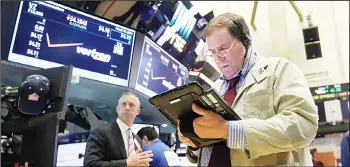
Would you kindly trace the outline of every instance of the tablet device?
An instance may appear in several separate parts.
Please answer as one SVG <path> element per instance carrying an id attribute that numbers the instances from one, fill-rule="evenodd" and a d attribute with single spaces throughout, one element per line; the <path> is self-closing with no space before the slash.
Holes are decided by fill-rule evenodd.
<path id="1" fill-rule="evenodd" d="M 219 114 L 226 120 L 240 120 L 240 118 L 230 107 L 226 105 L 225 101 L 221 98 L 215 90 L 211 89 L 205 90 L 196 82 L 191 82 L 187 84 L 168 91 L 155 96 L 149 99 L 150 103 L 154 106 L 166 117 L 170 120 L 173 125 L 177 126 L 177 119 L 181 120 L 180 121 L 180 130 L 183 135 L 191 139 L 198 147 L 202 147 L 210 145 L 225 140 L 220 138 L 216 139 L 210 139 L 200 138 L 194 133 L 193 126 L 193 120 L 200 116 L 192 110 L 192 104 L 194 103 L 203 108 L 207 110 L 210 110 Z"/>

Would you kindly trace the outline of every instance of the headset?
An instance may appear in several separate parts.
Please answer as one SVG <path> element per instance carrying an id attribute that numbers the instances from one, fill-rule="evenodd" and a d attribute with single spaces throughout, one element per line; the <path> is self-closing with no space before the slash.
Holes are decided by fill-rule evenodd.
<path id="1" fill-rule="evenodd" d="M 218 16 L 220 17 L 224 17 L 232 21 L 233 25 L 234 24 L 238 27 L 238 31 L 239 31 L 237 35 L 242 43 L 246 49 L 247 51 L 248 49 L 248 48 L 251 44 L 251 38 L 248 34 L 244 33 L 243 29 L 243 25 L 237 24 L 237 23 L 232 17 L 228 16 Z M 236 34 L 238 32 L 234 32 L 234 29 L 231 29 L 232 34 Z"/>
<path id="2" fill-rule="evenodd" d="M 226 16 L 222 15 L 218 17 L 223 17 L 228 19 L 232 21 L 232 24 L 235 24 L 238 28 L 238 34 L 232 29 L 230 30 L 232 34 L 237 34 L 238 38 L 242 43 L 246 50 L 245 49 L 244 61 L 241 68 L 239 72 L 232 77 L 233 78 L 237 76 L 243 75 L 242 74 L 244 67 L 245 69 L 247 54 L 248 54 L 248 50 L 251 45 L 251 38 L 249 34 L 244 33 L 242 26 L 243 28 L 243 25 L 237 24 L 237 23 L 232 17 L 228 16 Z M 227 78 L 224 80 L 228 80 L 232 78 Z"/>

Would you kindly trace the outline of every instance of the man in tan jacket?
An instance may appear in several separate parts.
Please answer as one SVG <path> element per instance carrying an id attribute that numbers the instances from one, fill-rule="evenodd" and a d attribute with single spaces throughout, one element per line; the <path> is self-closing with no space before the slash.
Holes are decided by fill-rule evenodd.
<path id="1" fill-rule="evenodd" d="M 221 95 L 224 99 L 243 120 L 237 121 L 226 121 L 220 115 L 193 105 L 193 110 L 202 116 L 193 120 L 194 131 L 200 138 L 226 138 L 225 144 L 219 143 L 208 147 L 198 148 L 186 137 L 179 132 L 179 139 L 188 146 L 187 157 L 192 163 L 196 163 L 201 166 L 312 166 L 312 159 L 308 148 L 316 135 L 318 124 L 317 110 L 303 74 L 294 64 L 284 58 L 272 57 L 266 58 L 258 55 L 252 51 L 251 40 L 249 36 L 249 30 L 244 20 L 241 16 L 231 13 L 225 13 L 211 20 L 204 31 L 208 48 L 208 54 L 213 57 L 223 75 L 213 86 Z"/>

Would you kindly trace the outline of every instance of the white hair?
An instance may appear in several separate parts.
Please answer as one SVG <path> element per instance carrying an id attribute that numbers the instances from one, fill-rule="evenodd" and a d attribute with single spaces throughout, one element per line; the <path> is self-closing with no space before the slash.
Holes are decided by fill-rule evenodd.
<path id="1" fill-rule="evenodd" d="M 133 96 L 136 98 L 136 101 L 139 107 L 140 107 L 141 104 L 139 99 L 137 95 L 135 93 L 131 92 L 124 92 L 121 97 L 120 96 L 118 103 L 118 107 L 121 103 L 121 98 L 122 100 L 123 96 L 128 96 L 126 95 Z"/>

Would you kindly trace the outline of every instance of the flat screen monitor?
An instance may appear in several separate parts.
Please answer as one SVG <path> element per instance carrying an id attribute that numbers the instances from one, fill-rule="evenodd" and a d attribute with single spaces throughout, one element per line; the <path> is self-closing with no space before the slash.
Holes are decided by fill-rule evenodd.
<path id="1" fill-rule="evenodd" d="M 145 36 L 141 53 L 141 58 L 138 72 L 136 82 L 135 89 L 151 97 L 174 88 L 184 85 L 188 80 L 188 72 L 187 68 L 161 48 L 161 47 L 147 37 Z"/>
<path id="2" fill-rule="evenodd" d="M 158 134 L 158 135 L 160 134 L 159 130 L 159 126 L 158 125 L 146 124 L 133 124 L 132 128 L 131 129 L 134 134 L 138 134 L 137 133 L 141 128 L 148 127 L 154 127 Z"/>
<path id="3" fill-rule="evenodd" d="M 128 84 L 135 34 L 135 30 L 122 26 L 112 22 L 70 7 L 50 1 L 20 1 L 19 9 L 9 52 L 8 60 L 14 62 L 41 68 L 51 68 L 66 65 L 74 65 L 73 75 L 108 83 L 124 86 L 128 86 Z"/>
<path id="4" fill-rule="evenodd" d="M 84 155 L 86 146 L 86 142 L 81 142 L 83 143 L 72 143 L 60 145 L 58 145 L 57 153 L 56 166 L 67 166 L 71 167 L 72 166 L 83 166 Z"/>
<path id="5" fill-rule="evenodd" d="M 329 123 L 339 122 L 343 121 L 343 115 L 342 113 L 340 100 L 329 100 L 331 101 L 326 101 L 324 102 L 326 121 Z"/>

